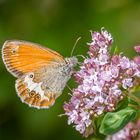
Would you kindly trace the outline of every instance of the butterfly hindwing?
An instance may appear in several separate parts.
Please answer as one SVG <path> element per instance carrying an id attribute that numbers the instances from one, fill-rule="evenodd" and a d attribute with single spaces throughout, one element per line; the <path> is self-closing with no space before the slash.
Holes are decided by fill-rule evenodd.
<path id="1" fill-rule="evenodd" d="M 39 108 L 47 108 L 52 105 L 54 104 L 56 98 L 58 93 L 47 93 L 47 91 L 42 88 L 42 86 L 43 82 L 36 82 L 32 79 L 34 79 L 34 73 L 32 72 L 24 75 L 16 81 L 16 86 L 15 84 L 17 92 L 17 93 L 20 98 L 22 101 L 23 102 L 27 104 L 32 107 Z"/>

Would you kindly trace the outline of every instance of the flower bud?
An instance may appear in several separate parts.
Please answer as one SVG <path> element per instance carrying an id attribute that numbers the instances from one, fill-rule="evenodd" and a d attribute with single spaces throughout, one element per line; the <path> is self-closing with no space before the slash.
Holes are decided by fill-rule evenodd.
<path id="1" fill-rule="evenodd" d="M 135 58 L 133 59 L 136 64 L 140 66 L 140 56 L 135 56 L 137 57 L 133 57 Z"/>
<path id="2" fill-rule="evenodd" d="M 134 50 L 139 53 L 140 53 L 140 45 L 136 46 L 135 45 Z"/>

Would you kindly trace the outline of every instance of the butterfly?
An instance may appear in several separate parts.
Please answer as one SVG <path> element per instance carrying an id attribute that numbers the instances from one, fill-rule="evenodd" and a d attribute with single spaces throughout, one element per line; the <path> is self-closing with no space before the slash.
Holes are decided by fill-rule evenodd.
<path id="1" fill-rule="evenodd" d="M 38 44 L 25 41 L 13 40 L 9 40 L 4 43 L 4 44 L 2 48 L 2 57 L 5 65 L 7 69 L 11 74 L 17 78 L 15 85 L 16 91 L 17 91 L 17 95 L 20 97 L 21 101 L 27 104 L 31 107 L 34 107 L 39 109 L 44 108 L 48 108 L 53 105 L 57 97 L 61 95 L 63 90 L 66 85 L 67 81 L 70 79 L 74 69 L 78 62 L 78 59 L 75 57 L 65 58 L 58 53 L 48 48 L 42 46 Z"/>

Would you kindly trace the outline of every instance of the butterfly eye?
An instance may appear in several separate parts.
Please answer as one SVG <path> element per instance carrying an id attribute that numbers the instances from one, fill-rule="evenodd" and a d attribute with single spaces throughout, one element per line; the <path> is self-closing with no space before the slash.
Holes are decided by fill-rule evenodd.
<path id="1" fill-rule="evenodd" d="M 40 98 L 42 97 L 38 94 L 36 94 L 35 98 L 38 100 L 42 99 Z"/>

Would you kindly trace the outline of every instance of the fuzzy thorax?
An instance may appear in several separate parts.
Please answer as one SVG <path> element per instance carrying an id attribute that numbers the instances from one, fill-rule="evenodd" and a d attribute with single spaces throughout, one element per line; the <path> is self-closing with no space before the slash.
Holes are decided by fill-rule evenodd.
<path id="1" fill-rule="evenodd" d="M 65 58 L 66 63 L 70 66 L 68 67 L 75 67 L 77 65 L 78 61 L 78 60 L 74 55 L 73 57 L 67 58 Z"/>

